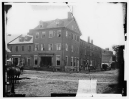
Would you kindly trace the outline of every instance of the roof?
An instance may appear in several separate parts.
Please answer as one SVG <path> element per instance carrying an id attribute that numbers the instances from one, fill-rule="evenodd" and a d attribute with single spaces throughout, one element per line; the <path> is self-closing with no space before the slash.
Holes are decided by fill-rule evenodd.
<path id="1" fill-rule="evenodd" d="M 15 39 L 21 35 L 13 35 L 11 34 L 12 35 L 8 34 L 10 35 L 7 35 L 6 41 L 7 39 L 7 44 Z"/>
<path id="2" fill-rule="evenodd" d="M 20 35 L 20 36 L 8 44 L 24 44 L 33 43 L 33 36 L 27 35 Z"/>
<path id="3" fill-rule="evenodd" d="M 48 28 L 66 27 L 66 28 L 69 28 L 67 27 L 69 24 L 74 21 L 77 27 L 78 30 L 78 32 L 77 32 L 77 30 L 74 31 L 78 33 L 79 32 L 79 34 L 81 34 L 81 32 L 77 23 L 74 17 L 69 19 L 66 18 L 66 19 L 55 19 L 55 20 L 51 20 L 51 21 L 45 21 L 43 22 L 43 21 L 40 21 L 39 25 L 34 28 L 34 29 L 47 29 Z M 33 30 L 33 29 L 32 29 Z"/>

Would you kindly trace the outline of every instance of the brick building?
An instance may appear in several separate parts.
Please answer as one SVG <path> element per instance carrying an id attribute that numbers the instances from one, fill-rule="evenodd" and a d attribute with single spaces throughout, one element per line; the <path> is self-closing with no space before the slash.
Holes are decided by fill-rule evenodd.
<path id="1" fill-rule="evenodd" d="M 20 64 L 20 62 L 22 62 L 26 64 L 28 66 L 32 66 L 33 65 L 33 61 L 30 61 L 34 58 L 33 57 L 32 53 L 33 55 L 33 49 L 32 51 L 33 47 L 33 37 L 29 35 L 21 35 L 17 37 L 8 43 L 8 48 L 9 48 L 11 52 L 10 51 L 9 56 L 12 60 L 12 64 L 13 63 L 16 65 Z"/>
<path id="2" fill-rule="evenodd" d="M 94 68 L 100 70 L 101 62 L 102 58 L 102 54 L 101 49 L 100 47 L 96 46 L 93 44 L 93 40 L 92 39 L 90 43 L 90 40 L 88 36 L 88 42 L 84 41 L 85 40 L 80 39 L 80 66 L 82 67 L 86 67 L 83 69 L 87 70 L 88 69 L 86 64 L 88 64 L 88 67 L 89 65 L 91 69 Z"/>
<path id="3" fill-rule="evenodd" d="M 50 21 L 46 21 L 44 22 L 40 21 L 39 25 L 35 28 L 30 30 L 28 34 L 28 35 L 23 37 L 22 35 L 20 36 L 16 39 L 10 42 L 8 45 L 12 52 L 11 51 L 10 57 L 14 57 L 17 62 L 21 61 L 19 60 L 21 59 L 27 66 L 36 67 L 53 67 L 61 69 L 64 69 L 64 66 L 70 66 L 79 68 L 79 48 L 81 32 L 80 31 L 77 23 L 75 19 L 69 11 L 68 14 L 68 18 L 66 19 L 58 19 Z M 26 42 L 27 36 L 29 40 L 27 41 Z M 23 42 L 22 40 L 23 38 Z M 22 58 L 19 58 L 20 57 Z"/>

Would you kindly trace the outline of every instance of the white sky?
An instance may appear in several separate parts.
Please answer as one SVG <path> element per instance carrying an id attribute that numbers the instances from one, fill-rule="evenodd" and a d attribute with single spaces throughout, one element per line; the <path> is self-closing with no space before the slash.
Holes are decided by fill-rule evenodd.
<path id="1" fill-rule="evenodd" d="M 123 21 L 123 17 L 122 6 L 121 4 L 97 3 L 86 3 L 84 4 L 77 4 L 73 6 L 73 14 L 76 19 L 82 34 L 81 38 L 86 41 L 88 36 L 92 39 L 94 44 L 99 46 L 102 48 L 111 48 L 112 45 L 119 44 L 124 44 L 124 38 Z M 35 28 L 38 24 L 40 20 L 44 21 L 57 19 L 58 18 L 60 19 L 67 18 L 67 12 L 72 10 L 65 4 L 61 5 L 45 5 L 28 5 L 23 4 L 21 5 L 17 4 L 13 4 L 13 6 L 10 10 L 8 14 L 7 34 L 24 34 L 28 33 L 29 29 L 31 29 Z"/>

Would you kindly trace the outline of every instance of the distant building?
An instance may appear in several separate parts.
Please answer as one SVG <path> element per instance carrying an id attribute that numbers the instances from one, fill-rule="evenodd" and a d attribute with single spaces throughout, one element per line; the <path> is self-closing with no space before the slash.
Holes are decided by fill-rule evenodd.
<path id="1" fill-rule="evenodd" d="M 108 64 L 112 63 L 113 59 L 113 52 L 108 50 L 102 49 L 102 63 L 107 63 Z"/>

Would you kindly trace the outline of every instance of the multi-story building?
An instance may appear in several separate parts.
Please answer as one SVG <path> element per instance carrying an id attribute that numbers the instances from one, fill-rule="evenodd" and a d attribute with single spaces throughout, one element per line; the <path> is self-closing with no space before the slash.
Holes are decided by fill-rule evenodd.
<path id="1" fill-rule="evenodd" d="M 80 65 L 81 67 L 85 67 L 90 66 L 90 68 L 94 67 L 96 69 L 100 69 L 101 67 L 101 57 L 102 59 L 101 48 L 97 46 L 96 47 L 93 43 L 93 41 L 92 39 L 90 43 L 89 39 L 88 37 L 88 42 L 84 41 L 85 40 L 80 39 L 80 48 L 79 46 L 80 50 Z M 85 70 L 89 68 L 84 68 Z"/>
<path id="2" fill-rule="evenodd" d="M 79 29 L 78 25 L 75 18 L 74 18 L 70 12 L 68 12 L 68 18 L 66 19 L 58 19 L 50 21 L 46 21 L 44 22 L 40 21 L 39 25 L 35 28 L 30 30 L 27 36 L 29 38 L 32 38 L 27 41 L 25 39 L 26 37 L 26 36 L 24 37 L 21 36 L 13 41 L 11 41 L 8 45 L 12 52 L 11 53 L 11 57 L 17 57 L 16 59 L 18 62 L 18 58 L 20 60 L 18 57 L 24 57 L 23 60 L 27 62 L 27 65 L 30 65 L 34 67 L 49 67 L 51 66 L 57 68 L 64 69 L 64 66 L 74 66 L 78 68 L 79 68 L 79 45 L 81 33 Z M 32 49 L 30 51 L 26 50 L 28 49 Z M 22 41 L 23 40 L 19 40 L 23 38 L 24 40 Z"/>
<path id="3" fill-rule="evenodd" d="M 24 35 L 26 36 L 23 35 L 21 35 L 17 37 L 13 40 L 8 43 L 8 48 L 9 48 L 11 52 L 10 51 L 9 56 L 12 60 L 12 64 L 13 63 L 16 65 L 20 64 L 20 62 L 22 62 L 26 64 L 28 66 L 33 66 L 33 37 L 29 35 Z"/>

